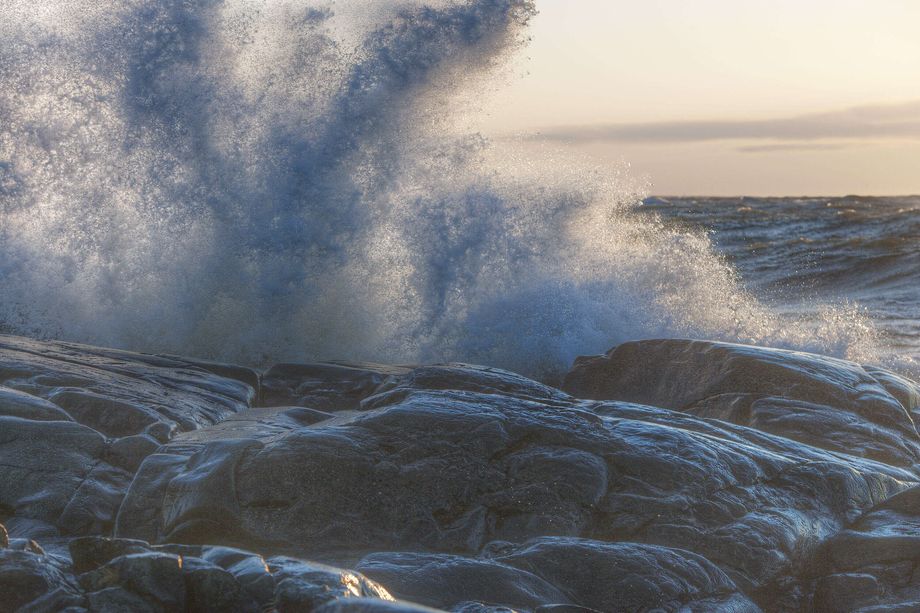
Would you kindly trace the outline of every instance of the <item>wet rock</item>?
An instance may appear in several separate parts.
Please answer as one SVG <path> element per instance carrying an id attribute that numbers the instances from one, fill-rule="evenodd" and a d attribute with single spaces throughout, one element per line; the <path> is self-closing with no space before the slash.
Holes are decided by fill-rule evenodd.
<path id="1" fill-rule="evenodd" d="M 264 558 L 257 554 L 233 548 L 174 544 L 154 546 L 140 540 L 99 537 L 83 537 L 69 541 L 71 564 L 67 570 L 77 576 L 72 582 L 94 607 L 109 610 L 126 607 L 130 610 L 176 611 L 180 610 L 257 612 L 271 608 L 280 611 L 311 611 L 332 601 L 347 598 L 367 598 L 392 599 L 386 589 L 358 573 L 289 557 Z"/>
<path id="2" fill-rule="evenodd" d="M 567 394 L 559 390 L 511 372 L 495 368 L 462 364 L 443 364 L 413 368 L 405 374 L 391 377 L 376 389 L 373 396 L 368 398 L 361 403 L 360 408 L 365 410 L 396 402 L 405 397 L 413 390 L 452 390 L 511 396 L 519 399 L 536 401 L 547 404 L 570 404 L 573 399 Z"/>
<path id="3" fill-rule="evenodd" d="M 579 402 L 560 394 L 541 401 L 502 394 L 495 384 L 489 392 L 458 390 L 480 375 L 462 373 L 455 385 L 443 380 L 440 389 L 384 389 L 363 401 L 361 412 L 344 411 L 325 421 L 300 426 L 280 412 L 261 414 L 262 425 L 233 425 L 181 435 L 146 460 L 120 511 L 117 534 L 160 542 L 228 543 L 255 550 L 326 559 L 353 559 L 378 551 L 430 551 L 475 558 L 490 540 L 521 542 L 544 536 L 585 537 L 600 541 L 630 541 L 692 551 L 722 569 L 741 591 L 766 602 L 780 581 L 790 581 L 817 546 L 875 504 L 912 483 L 914 474 L 885 464 L 829 452 L 749 428 L 652 407 L 612 402 Z M 520 389 L 520 383 L 510 380 L 508 389 Z"/>
<path id="4" fill-rule="evenodd" d="M 867 512 L 848 527 L 825 541 L 806 568 L 806 575 L 813 579 L 814 596 L 813 607 L 820 611 L 843 611 L 872 610 L 873 606 L 883 610 L 912 610 L 920 600 L 920 526 L 920 487 L 915 487 L 891 497 Z"/>
<path id="5" fill-rule="evenodd" d="M 47 538 L 60 535 L 105 534 L 111 531 L 116 512 L 140 462 L 177 432 L 207 426 L 247 407 L 254 396 L 253 387 L 237 379 L 225 379 L 213 373 L 218 367 L 201 368 L 197 362 L 61 343 L 51 343 L 0 335 L 0 517 L 18 536 Z M 225 371 L 238 374 L 236 367 L 226 367 Z"/>
<path id="6" fill-rule="evenodd" d="M 136 471 L 144 459 L 158 449 L 162 442 L 148 435 L 134 435 L 115 440 L 109 447 L 105 458 L 111 465 L 122 468 L 132 473 Z"/>
<path id="7" fill-rule="evenodd" d="M 830 450 L 851 453 L 900 466 L 913 466 L 920 458 L 920 441 L 911 413 L 917 402 L 916 386 L 892 373 L 832 358 L 798 352 L 705 341 L 657 340 L 624 343 L 602 356 L 579 357 L 562 386 L 570 393 L 581 398 L 619 400 L 656 406 L 745 425 Z"/>
<path id="8" fill-rule="evenodd" d="M 108 437 L 119 437 L 135 435 L 142 432 L 149 426 L 158 421 L 158 416 L 154 411 L 149 411 L 139 404 L 108 398 L 102 395 L 80 390 L 66 389 L 52 393 L 50 400 L 64 409 L 75 421 L 88 426 Z"/>
<path id="9" fill-rule="evenodd" d="M 262 406 L 299 406 L 328 411 L 351 410 L 357 408 L 361 400 L 373 394 L 378 387 L 390 378 L 406 374 L 410 368 L 373 364 L 347 363 L 279 364 L 272 367 L 262 376 Z"/>
<path id="10" fill-rule="evenodd" d="M 433 607 L 451 609 L 467 603 L 478 602 L 530 610 L 548 603 L 572 603 L 561 589 L 535 574 L 494 560 L 442 554 L 407 553 L 377 553 L 366 557 L 357 564 L 356 570 L 386 586 L 395 597 Z"/>
<path id="11" fill-rule="evenodd" d="M 67 575 L 62 562 L 40 550 L 34 550 L 26 546 L 16 548 L 10 547 L 0 549 L 0 609 L 14 611 L 24 608 L 28 610 L 40 610 L 40 601 L 44 600 L 45 605 L 66 602 L 73 602 L 78 591 Z M 27 606 L 34 602 L 36 606 Z"/>
<path id="12" fill-rule="evenodd" d="M 0 416 L 17 417 L 30 420 L 41 421 L 73 421 L 69 414 L 52 402 L 12 389 L 0 386 Z"/>
<path id="13" fill-rule="evenodd" d="M 130 475 L 102 464 L 99 459 L 105 455 L 107 444 L 103 436 L 88 427 L 72 422 L 33 421 L 12 417 L 0 417 L 0 505 L 11 510 L 7 525 L 14 526 L 18 518 L 37 520 L 57 528 L 65 534 L 98 533 L 110 530 L 119 504 L 130 482 Z"/>
<path id="14" fill-rule="evenodd" d="M 358 567 L 361 572 L 386 584 L 399 597 L 439 608 L 463 608 L 464 601 L 479 601 L 516 610 L 565 611 L 582 610 L 676 610 L 686 606 L 692 610 L 759 611 L 758 607 L 742 594 L 724 573 L 704 558 L 693 553 L 661 547 L 628 543 L 610 543 L 568 538 L 542 538 L 520 545 L 505 544 L 497 555 L 476 559 L 427 554 L 374 554 L 362 560 Z"/>
<path id="15" fill-rule="evenodd" d="M 388 600 L 393 600 L 385 588 L 356 573 L 284 557 L 275 557 L 266 561 L 277 583 L 274 599 L 275 604 L 280 613 L 291 613 L 314 610 L 330 602 L 346 599 L 359 598 L 370 598 Z"/>
<path id="16" fill-rule="evenodd" d="M 353 599 L 337 600 L 316 609 L 316 613 L 433 613 L 438 610 L 405 602 L 387 601 L 377 599 L 357 598 Z"/>
<path id="17" fill-rule="evenodd" d="M 61 403 L 73 405 L 77 421 L 83 416 L 106 428 L 114 428 L 120 431 L 132 430 L 149 415 L 157 421 L 171 424 L 181 432 L 212 424 L 233 413 L 248 407 L 255 395 L 255 389 L 239 380 L 221 377 L 200 366 L 199 362 L 58 342 L 42 342 L 20 337 L 0 335 L 0 384 L 46 400 L 57 394 L 65 394 Z M 123 409 L 130 417 L 118 416 Z"/>

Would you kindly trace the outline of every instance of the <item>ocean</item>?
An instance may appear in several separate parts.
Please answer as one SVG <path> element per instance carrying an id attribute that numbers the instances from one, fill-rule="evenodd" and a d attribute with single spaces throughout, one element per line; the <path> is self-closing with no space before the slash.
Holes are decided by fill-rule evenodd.
<path id="1" fill-rule="evenodd" d="M 745 288 L 780 313 L 792 319 L 815 316 L 819 310 L 833 304 L 842 310 L 861 310 L 877 333 L 876 348 L 879 360 L 916 376 L 920 352 L 920 197 L 874 197 L 850 196 L 830 198 L 647 198 L 642 208 L 665 219 L 668 226 L 706 234 L 716 249 L 737 272 Z"/>
<path id="2" fill-rule="evenodd" d="M 148 351 L 191 355 L 249 364 L 330 359 L 415 363 L 449 361 L 485 363 L 556 381 L 578 355 L 600 353 L 627 339 L 693 337 L 793 348 L 908 369 L 917 355 L 917 209 L 915 200 L 727 200 L 649 199 L 627 176 L 551 161 L 523 161 L 503 152 L 503 145 L 454 126 L 453 117 L 474 107 L 482 91 L 501 81 L 506 60 L 525 47 L 535 4 L 526 0 L 439 2 L 428 8 L 394 3 L 320 3 L 53 1 L 8 3 L 15 18 L 0 21 L 0 148 L 0 331 Z"/>

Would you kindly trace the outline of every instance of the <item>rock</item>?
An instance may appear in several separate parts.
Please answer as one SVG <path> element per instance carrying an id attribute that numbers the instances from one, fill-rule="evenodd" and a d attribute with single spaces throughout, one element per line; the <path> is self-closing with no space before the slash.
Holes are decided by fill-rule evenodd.
<path id="1" fill-rule="evenodd" d="M 344 599 L 365 598 L 393 600 L 386 589 L 358 574 L 314 563 L 308 563 L 294 559 L 281 557 L 267 559 L 268 566 L 277 583 L 274 600 L 279 613 L 291 613 L 314 610 L 330 602 Z"/>
<path id="2" fill-rule="evenodd" d="M 883 369 L 804 354 L 716 343 L 666 340 L 627 344 L 605 356 L 580 359 L 565 383 L 570 394 L 498 369 L 454 364 L 416 367 L 345 364 L 280 365 L 260 378 L 249 369 L 169 356 L 155 356 L 0 336 L 0 520 L 10 532 L 0 531 L 0 591 L 16 590 L 15 603 L 29 611 L 138 610 L 265 611 L 430 611 L 434 607 L 465 613 L 595 613 L 599 611 L 916 610 L 920 592 L 919 440 L 912 416 L 920 411 L 916 384 Z M 250 406 L 259 389 L 268 406 Z"/>
<path id="3" fill-rule="evenodd" d="M 248 596 L 243 590 L 236 578 L 228 571 L 206 561 L 188 557 L 182 559 L 187 596 L 187 610 L 205 613 L 210 612 L 219 613 L 227 611 L 243 612 L 248 611 L 257 612 L 259 608 L 259 603 Z"/>
<path id="4" fill-rule="evenodd" d="M 145 461 L 118 515 L 117 534 L 159 542 L 229 543 L 250 549 L 333 561 L 353 559 L 378 551 L 427 551 L 475 558 L 491 540 L 519 542 L 546 536 L 584 537 L 609 542 L 629 541 L 691 551 L 721 568 L 740 590 L 766 604 L 789 582 L 816 547 L 872 506 L 915 481 L 914 473 L 881 463 L 833 453 L 752 429 L 657 408 L 624 403 L 577 401 L 562 394 L 540 401 L 503 394 L 494 383 L 488 393 L 459 390 L 480 375 L 461 372 L 453 385 L 445 374 L 437 390 L 385 388 L 361 402 L 362 412 L 340 412 L 334 418 L 308 425 L 297 424 L 282 413 L 262 413 L 259 419 L 180 435 Z M 513 379 L 506 389 L 522 389 Z"/>
<path id="5" fill-rule="evenodd" d="M 475 601 L 529 610 L 548 603 L 572 603 L 561 589 L 533 573 L 493 560 L 442 554 L 404 553 L 379 553 L 369 555 L 358 563 L 356 570 L 382 584 L 397 598 L 436 608 L 455 609 L 461 605 Z"/>
<path id="6" fill-rule="evenodd" d="M 863 605 L 877 604 L 883 593 L 878 581 L 874 576 L 867 574 L 835 574 L 824 577 L 817 582 L 812 609 L 818 613 L 840 613 L 859 610 Z"/>
<path id="7" fill-rule="evenodd" d="M 868 610 L 913 610 L 920 598 L 920 574 L 916 570 L 920 565 L 920 487 L 914 487 L 891 497 L 868 511 L 856 521 L 824 542 L 806 568 L 806 576 L 811 578 L 814 587 L 813 606 L 817 611 L 845 611 Z"/>
<path id="8" fill-rule="evenodd" d="M 4 549 L 8 547 L 10 543 L 9 539 L 9 535 L 6 527 L 0 524 L 0 549 Z"/>
<path id="9" fill-rule="evenodd" d="M 319 363 L 315 364 L 278 364 L 269 369 L 262 377 L 262 406 L 299 406 L 328 411 L 351 410 L 357 408 L 360 401 L 374 393 L 377 387 L 392 377 L 406 374 L 410 369 L 405 367 L 352 363 Z"/>
<path id="10" fill-rule="evenodd" d="M 414 390 L 452 390 L 511 396 L 519 399 L 536 401 L 546 404 L 570 405 L 573 399 L 567 394 L 555 388 L 533 381 L 515 373 L 495 368 L 462 364 L 442 364 L 414 368 L 404 374 L 391 377 L 374 391 L 374 395 L 361 403 L 360 408 L 365 410 L 397 402 Z"/>
<path id="11" fill-rule="evenodd" d="M 97 536 L 89 536 L 69 540 L 68 546 L 72 564 L 73 573 L 80 574 L 95 570 L 122 555 L 145 553 L 151 550 L 148 543 L 142 541 L 130 539 L 115 539 Z"/>
<path id="12" fill-rule="evenodd" d="M 76 587 L 72 584 L 59 561 L 43 552 L 30 550 L 27 546 L 20 549 L 8 548 L 0 549 L 0 593 L 2 597 L 0 608 L 10 611 L 16 611 L 21 608 L 26 609 L 30 603 L 36 603 L 34 607 L 29 605 L 28 610 L 39 610 L 38 602 L 42 600 L 56 602 L 70 602 L 76 594 Z"/>
<path id="13" fill-rule="evenodd" d="M 656 340 L 624 343 L 602 356 L 579 358 L 565 379 L 563 389 L 580 398 L 628 401 L 661 407 L 749 426 L 829 450 L 850 453 L 909 468 L 920 460 L 920 439 L 911 415 L 918 393 L 914 385 L 893 373 L 836 359 L 798 352 L 705 341 Z"/>
<path id="14" fill-rule="evenodd" d="M 357 569 L 389 586 L 396 596 L 433 607 L 472 610 L 466 601 L 478 601 L 515 610 L 569 611 L 612 610 L 675 610 L 688 605 L 692 610 L 759 611 L 758 607 L 745 597 L 722 571 L 700 556 L 688 552 L 653 546 L 627 543 L 610 543 L 568 538 L 542 538 L 520 545 L 507 545 L 495 557 L 474 559 L 432 554 L 374 554 L 361 561 Z"/>
<path id="15" fill-rule="evenodd" d="M 248 407 L 256 392 L 242 380 L 221 378 L 214 372 L 226 372 L 243 379 L 242 368 L 211 365 L 204 369 L 198 362 L 95 348 L 67 343 L 51 343 L 0 335 L 0 518 L 18 535 L 30 538 L 110 533 L 118 508 L 141 460 L 178 432 L 207 426 Z"/>
<path id="16" fill-rule="evenodd" d="M 130 472 L 136 472 L 143 460 L 157 450 L 162 443 L 151 436 L 143 434 L 142 435 L 128 436 L 114 441 L 109 447 L 105 458 L 111 465 L 122 468 Z"/>
<path id="17" fill-rule="evenodd" d="M 386 601 L 377 599 L 355 598 L 334 601 L 317 609 L 315 613 L 433 613 L 438 610 L 409 603 L 393 601 Z"/>
<path id="18" fill-rule="evenodd" d="M 73 421 L 69 414 L 54 403 L 16 390 L 0 386 L 0 416 L 7 416 L 39 421 Z"/>
<path id="19" fill-rule="evenodd" d="M 256 395 L 251 386 L 236 379 L 223 378 L 200 366 L 200 361 L 189 361 L 58 342 L 42 342 L 20 337 L 0 335 L 0 384 L 45 399 L 59 393 L 67 393 L 64 402 L 83 406 L 75 410 L 101 424 L 111 422 L 118 425 L 122 417 L 105 415 L 111 411 L 119 412 L 127 405 L 132 416 L 121 428 L 125 428 L 146 418 L 136 415 L 136 411 L 155 416 L 155 420 L 175 425 L 181 432 L 212 424 L 233 413 L 248 407 Z M 90 410 L 93 403 L 98 406 L 97 410 Z"/>
<path id="20" fill-rule="evenodd" d="M 102 395 L 80 390 L 64 389 L 51 394 L 50 400 L 67 411 L 77 422 L 88 426 L 108 437 L 123 437 L 139 434 L 151 425 L 158 422 L 158 415 L 138 404 L 108 398 Z"/>
<path id="21" fill-rule="evenodd" d="M 177 610 L 258 612 L 269 608 L 280 611 L 311 611 L 335 600 L 349 598 L 367 598 L 392 599 L 386 589 L 358 573 L 289 557 L 273 557 L 266 560 L 260 555 L 238 549 L 180 544 L 151 545 L 140 540 L 99 537 L 84 537 L 69 540 L 71 564 L 67 570 L 77 576 L 72 581 L 85 595 L 91 606 L 107 610 L 134 610 L 171 611 Z"/>
<path id="22" fill-rule="evenodd" d="M 126 554 L 115 558 L 99 568 L 82 574 L 79 578 L 80 585 L 88 592 L 95 592 L 114 587 L 125 589 L 141 597 L 144 601 L 152 603 L 158 608 L 168 610 L 183 610 L 186 603 L 185 581 L 182 569 L 182 557 L 172 554 L 156 552 L 143 552 Z"/>
<path id="23" fill-rule="evenodd" d="M 130 481 L 130 475 L 100 464 L 107 445 L 104 437 L 90 428 L 73 422 L 32 421 L 13 417 L 0 417 L 0 507 L 9 508 L 11 516 L 37 520 L 55 526 L 65 534 L 103 533 L 110 530 L 119 504 Z M 6 517 L 9 526 L 16 520 Z"/>

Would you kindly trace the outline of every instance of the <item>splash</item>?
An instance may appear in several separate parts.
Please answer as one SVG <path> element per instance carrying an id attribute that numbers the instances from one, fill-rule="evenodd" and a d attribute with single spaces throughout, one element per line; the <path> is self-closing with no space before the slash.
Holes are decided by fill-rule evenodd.
<path id="1" fill-rule="evenodd" d="M 579 354 L 602 351 L 623 340 L 659 336 L 694 336 L 806 348 L 863 359 L 872 331 L 858 314 L 832 311 L 815 324 L 790 324 L 743 291 L 733 270 L 715 254 L 707 236 L 668 229 L 651 217 L 634 213 L 643 191 L 621 173 L 511 161 L 478 136 L 457 136 L 450 128 L 451 111 L 466 92 L 477 90 L 526 39 L 526 25 L 536 11 L 530 0 L 469 0 L 464 2 L 335 4 L 290 0 L 173 0 L 41 1 L 2 0 L 4 13 L 15 16 L 0 25 L 0 102 L 0 326 L 7 331 L 145 350 L 181 353 L 258 364 L 279 360 L 356 359 L 396 362 L 455 360 L 489 363 L 542 377 L 560 372 Z"/>

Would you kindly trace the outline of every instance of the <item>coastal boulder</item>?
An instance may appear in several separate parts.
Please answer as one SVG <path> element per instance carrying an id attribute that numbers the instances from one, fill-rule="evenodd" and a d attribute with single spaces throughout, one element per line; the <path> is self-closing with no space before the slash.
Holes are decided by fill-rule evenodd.
<path id="1" fill-rule="evenodd" d="M 119 507 L 136 470 L 144 458 L 177 433 L 206 427 L 248 407 L 256 393 L 245 377 L 247 369 L 56 342 L 43 342 L 0 334 L 0 516 L 14 536 L 31 538 L 110 533 Z"/>
<path id="2" fill-rule="evenodd" d="M 314 423 L 292 421 L 289 408 L 259 409 L 212 428 L 180 435 L 145 460 L 120 510 L 116 528 L 118 535 L 157 542 L 220 543 L 280 554 L 347 562 L 381 551 L 422 551 L 478 559 L 491 541 L 523 542 L 540 537 L 576 537 L 601 542 L 652 545 L 689 551 L 721 569 L 736 587 L 760 604 L 778 599 L 818 545 L 878 503 L 915 482 L 914 473 L 878 462 L 830 452 L 750 428 L 658 408 L 627 403 L 578 401 L 511 378 L 476 391 L 464 390 L 483 373 L 456 366 L 439 371 L 436 390 L 397 382 L 360 402 L 360 411 L 341 411 Z M 540 606 L 557 604 L 549 597 Z"/>
<path id="3" fill-rule="evenodd" d="M 565 378 L 563 388 L 578 398 L 625 401 L 658 406 L 699 416 L 733 422 L 832 451 L 857 455 L 908 468 L 920 461 L 920 441 L 912 414 L 918 402 L 914 384 L 892 373 L 833 358 L 806 353 L 717 342 L 667 339 L 623 343 L 604 355 L 580 357 Z"/>
<path id="4" fill-rule="evenodd" d="M 426 605 L 450 609 L 471 601 L 520 610 L 566 611 L 651 610 L 675 611 L 684 607 L 700 611 L 716 610 L 740 613 L 759 611 L 758 607 L 740 592 L 724 573 L 701 556 L 686 551 L 631 543 L 607 543 L 582 539 L 545 537 L 521 544 L 493 543 L 477 559 L 435 554 L 391 553 L 374 554 L 363 559 L 356 568 L 363 573 L 387 585 L 394 595 Z"/>

